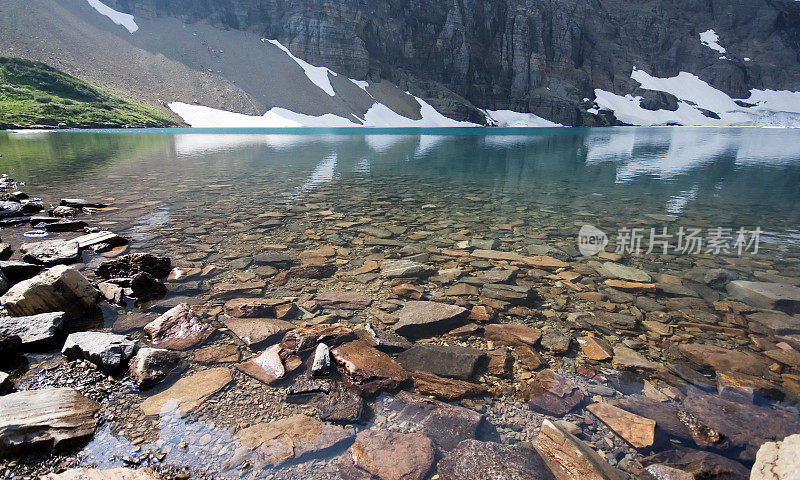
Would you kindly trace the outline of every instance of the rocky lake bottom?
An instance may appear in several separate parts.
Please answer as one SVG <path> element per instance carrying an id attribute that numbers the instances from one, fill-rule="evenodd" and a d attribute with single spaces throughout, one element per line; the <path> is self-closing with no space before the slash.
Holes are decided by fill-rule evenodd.
<path id="1" fill-rule="evenodd" d="M 14 135 L 1 133 L 0 230 L 2 394 L 0 398 L 0 478 L 23 478 L 456 480 L 515 479 L 797 479 L 800 443 L 800 153 L 788 147 L 766 160 L 751 153 L 766 144 L 800 145 L 794 132 L 685 130 L 688 140 L 671 129 L 591 131 L 522 136 L 112 134 L 107 132 Z M 702 227 L 703 248 L 647 252 L 651 235 L 670 233 L 670 241 Z M 582 255 L 579 232 L 586 225 L 607 234 L 608 244 L 598 254 Z M 711 240 L 717 227 L 730 228 L 723 250 Z M 734 244 L 740 227 L 747 233 L 745 245 Z M 624 234 L 640 232 L 640 246 Z"/>

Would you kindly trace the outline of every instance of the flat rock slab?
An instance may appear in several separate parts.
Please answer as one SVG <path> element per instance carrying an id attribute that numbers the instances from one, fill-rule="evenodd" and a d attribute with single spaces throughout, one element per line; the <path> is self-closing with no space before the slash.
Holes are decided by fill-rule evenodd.
<path id="1" fill-rule="evenodd" d="M 750 330 L 758 333 L 775 336 L 780 335 L 787 335 L 800 334 L 800 315 L 790 315 L 779 312 L 757 312 L 746 316 L 749 323 Z"/>
<path id="2" fill-rule="evenodd" d="M 448 377 L 464 380 L 469 380 L 476 372 L 479 363 L 486 355 L 481 351 L 473 348 L 457 346 L 448 346 L 421 344 L 412 347 L 398 355 L 397 362 L 409 371 L 426 371 L 439 376 Z"/>
<path id="3" fill-rule="evenodd" d="M 25 262 L 47 266 L 53 266 L 61 264 L 70 264 L 81 260 L 81 255 L 79 245 L 76 241 L 56 240 L 47 240 L 40 242 L 23 244 L 19 249 L 24 253 L 23 258 Z"/>
<path id="4" fill-rule="evenodd" d="M 439 462 L 437 470 L 441 480 L 549 480 L 553 477 L 544 461 L 536 450 L 529 448 L 475 440 L 463 440 Z"/>
<path id="5" fill-rule="evenodd" d="M 373 301 L 370 297 L 356 292 L 344 291 L 330 291 L 317 295 L 313 301 L 323 308 L 351 310 L 361 310 L 370 306 Z"/>
<path id="6" fill-rule="evenodd" d="M 533 380 L 528 382 L 521 387 L 520 393 L 532 409 L 543 413 L 555 416 L 562 416 L 569 412 L 584 400 L 584 395 L 575 382 L 569 377 L 549 369 L 545 369 L 535 375 Z"/>
<path id="7" fill-rule="evenodd" d="M 77 332 L 69 335 L 62 349 L 62 354 L 69 359 L 85 359 L 100 367 L 105 373 L 110 373 L 127 364 L 127 361 L 136 353 L 136 344 L 123 335 L 103 332 Z"/>
<path id="8" fill-rule="evenodd" d="M 546 270 L 555 270 L 568 267 L 568 263 L 547 255 L 534 255 L 536 256 L 524 257 L 522 258 L 522 262 L 531 267 Z"/>
<path id="9" fill-rule="evenodd" d="M 201 321 L 194 313 L 189 305 L 183 303 L 172 308 L 145 326 L 144 331 L 146 336 L 153 346 L 175 350 L 187 350 L 206 340 L 216 329 L 213 325 Z"/>
<path id="10" fill-rule="evenodd" d="M 271 384 L 284 377 L 286 370 L 280 355 L 280 345 L 274 345 L 263 352 L 259 355 L 243 363 L 236 366 L 240 371 L 267 384 Z"/>
<path id="11" fill-rule="evenodd" d="M 493 250 L 475 249 L 471 254 L 472 257 L 481 259 L 490 260 L 502 260 L 514 262 L 518 262 L 523 260 L 522 255 L 514 252 L 508 252 Z"/>
<path id="12" fill-rule="evenodd" d="M 331 354 L 342 372 L 344 378 L 351 386 L 368 393 L 375 393 L 379 391 L 392 391 L 396 390 L 409 380 L 410 376 L 401 366 L 390 357 L 360 340 L 355 340 L 331 349 Z"/>
<path id="13" fill-rule="evenodd" d="M 647 272 L 633 267 L 627 266 L 612 262 L 606 262 L 602 264 L 603 270 L 610 276 L 616 278 L 633 282 L 651 282 L 652 278 Z"/>
<path id="14" fill-rule="evenodd" d="M 229 368 L 219 367 L 198 372 L 180 379 L 167 389 L 144 400 L 140 406 L 145 415 L 159 415 L 167 404 L 174 401 L 178 409 L 184 414 L 189 413 L 204 403 L 208 398 L 228 385 L 233 379 Z"/>
<path id="15" fill-rule="evenodd" d="M 230 300 L 225 303 L 224 308 L 225 313 L 231 317 L 246 318 L 258 317 L 263 318 L 276 318 L 276 307 L 290 302 L 289 300 L 279 299 L 257 298 L 238 298 Z"/>
<path id="16" fill-rule="evenodd" d="M 338 345 L 355 338 L 353 331 L 348 327 L 342 324 L 322 324 L 296 328 L 286 333 L 281 343 L 282 350 L 287 353 L 296 353 L 317 348 L 318 343 L 324 343 L 329 346 Z"/>
<path id="17" fill-rule="evenodd" d="M 53 345 L 64 326 L 65 312 L 53 312 L 36 315 L 21 317 L 0 317 L 0 331 L 6 334 L 19 336 L 22 342 L 23 347 L 28 348 L 36 348 L 40 346 L 46 346 Z"/>
<path id="18" fill-rule="evenodd" d="M 161 480 L 162 477 L 158 476 L 151 469 L 135 469 L 125 468 L 103 469 L 77 468 L 79 469 L 71 469 L 59 474 L 49 474 L 42 477 L 42 480 L 138 480 Z"/>
<path id="19" fill-rule="evenodd" d="M 225 321 L 225 325 L 245 343 L 252 346 L 257 346 L 262 344 L 271 340 L 276 340 L 281 337 L 287 332 L 295 328 L 295 325 L 286 321 L 273 318 L 231 318 Z"/>
<path id="20" fill-rule="evenodd" d="M 469 311 L 462 307 L 437 302 L 421 301 L 408 301 L 398 313 L 399 320 L 393 327 L 396 333 L 412 340 L 439 335 L 466 323 Z"/>
<path id="21" fill-rule="evenodd" d="M 778 442 L 768 442 L 761 446 L 757 453 L 756 460 L 751 473 L 751 480 L 787 480 L 800 479 L 800 462 L 797 461 L 800 456 L 800 435 L 792 435 Z"/>
<path id="22" fill-rule="evenodd" d="M 628 477 L 621 471 L 611 466 L 591 447 L 568 432 L 562 427 L 549 420 L 545 419 L 538 435 L 534 441 L 534 447 L 549 468 L 556 480 L 623 480 Z"/>
<path id="23" fill-rule="evenodd" d="M 290 460 L 299 460 L 308 455 L 319 453 L 353 440 L 354 434 L 352 430 L 327 424 L 306 415 L 293 415 L 289 417 L 271 422 L 257 424 L 239 431 L 236 436 L 239 442 L 247 451 L 241 458 L 253 453 L 259 463 L 263 465 L 278 465 Z M 236 457 L 231 463 L 238 464 L 245 459 Z"/>
<path id="24" fill-rule="evenodd" d="M 57 388 L 17 392 L 0 397 L 0 457 L 24 451 L 59 448 L 72 446 L 77 442 L 93 435 L 95 428 L 94 414 L 100 409 L 100 405 L 71 388 Z"/>
<path id="25" fill-rule="evenodd" d="M 128 277 L 132 277 L 140 273 L 147 273 L 156 278 L 161 279 L 168 276 L 172 268 L 170 259 L 166 257 L 158 257 L 154 255 L 145 253 L 136 253 L 134 254 L 129 254 L 103 262 L 96 270 L 96 275 L 101 278 Z"/>
<path id="26" fill-rule="evenodd" d="M 427 265 L 409 260 L 402 259 L 400 260 L 389 260 L 381 263 L 381 276 L 388 278 L 409 278 L 426 277 L 434 275 L 438 272 L 434 266 Z"/>
<path id="27" fill-rule="evenodd" d="M 759 308 L 782 311 L 789 314 L 796 314 L 800 313 L 800 287 L 781 283 L 758 282 L 750 281 L 737 280 L 727 284 L 726 288 L 729 295 L 736 299 Z"/>
<path id="28" fill-rule="evenodd" d="M 4 295 L 0 297 L 0 301 L 11 316 L 28 316 L 52 312 L 65 312 L 68 319 L 81 316 L 95 307 L 99 297 L 99 293 L 85 277 L 76 270 L 60 264 L 43 272 L 30 279 L 16 284 Z"/>
<path id="29" fill-rule="evenodd" d="M 591 360 L 600 361 L 607 360 L 613 356 L 613 349 L 608 343 L 608 342 L 601 338 L 585 336 L 577 338 L 577 341 L 581 348 L 584 355 Z"/>
<path id="30" fill-rule="evenodd" d="M 713 345 L 703 344 L 683 344 L 678 346 L 680 352 L 695 364 L 708 367 L 722 373 L 734 372 L 759 377 L 769 375 L 769 365 L 763 357 L 755 353 L 727 349 Z"/>
<path id="31" fill-rule="evenodd" d="M 595 403 L 587 406 L 587 410 L 596 416 L 622 438 L 636 448 L 645 448 L 653 445 L 655 437 L 655 431 L 656 421 L 633 414 L 622 409 L 606 403 Z"/>
<path id="32" fill-rule="evenodd" d="M 357 435 L 355 443 L 350 447 L 349 454 L 355 466 L 383 480 L 423 480 L 434 464 L 434 445 L 430 438 L 421 433 L 400 433 L 378 430 L 364 430 Z"/>
<path id="33" fill-rule="evenodd" d="M 442 400 L 451 401 L 467 397 L 479 396 L 487 393 L 487 388 L 483 385 L 449 378 L 445 378 L 428 372 L 420 371 L 415 371 L 413 375 L 415 391 L 423 394 L 430 395 Z"/>
<path id="34" fill-rule="evenodd" d="M 534 297 L 534 293 L 532 288 L 524 286 L 511 285 L 505 284 L 485 284 L 481 291 L 482 295 L 491 299 L 499 300 L 505 302 L 515 305 L 527 305 Z"/>
<path id="35" fill-rule="evenodd" d="M 536 345 L 542 337 L 542 332 L 538 329 L 524 325 L 518 324 L 491 324 L 484 327 L 484 336 L 487 341 L 492 341 L 499 344 L 513 346 L 527 345 L 532 346 Z"/>
<path id="36" fill-rule="evenodd" d="M 613 350 L 614 355 L 612 359 L 612 366 L 617 369 L 626 370 L 626 369 L 639 370 L 659 370 L 663 368 L 663 366 L 647 359 L 643 355 L 628 347 L 621 345 L 616 345 Z"/>
<path id="37" fill-rule="evenodd" d="M 446 451 L 455 448 L 457 444 L 463 440 L 477 438 L 478 429 L 483 419 L 482 415 L 472 410 L 402 391 L 393 397 L 385 397 L 376 402 L 376 414 L 388 415 L 393 413 L 397 416 L 395 421 L 399 423 L 406 422 L 409 426 L 431 438 L 438 448 Z"/>

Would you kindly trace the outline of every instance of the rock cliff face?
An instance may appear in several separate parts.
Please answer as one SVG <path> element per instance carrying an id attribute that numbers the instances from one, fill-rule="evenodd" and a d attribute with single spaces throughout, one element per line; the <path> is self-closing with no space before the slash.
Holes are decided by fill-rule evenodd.
<path id="1" fill-rule="evenodd" d="M 226 29 L 241 30 L 279 40 L 299 57 L 357 79 L 388 80 L 429 101 L 435 108 L 454 118 L 484 123 L 484 115 L 477 109 L 508 109 L 532 113 L 567 125 L 595 125 L 608 123 L 607 117 L 587 113 L 596 88 L 644 96 L 644 107 L 674 109 L 674 96 L 641 90 L 630 77 L 634 66 L 658 77 L 671 77 L 686 70 L 735 98 L 747 98 L 750 88 L 800 90 L 800 1 L 788 0 L 279 0 L 108 0 L 110 6 L 142 18 L 177 17 L 188 23 L 207 22 Z M 700 33 L 713 28 L 727 50 L 724 56 L 700 42 Z"/>

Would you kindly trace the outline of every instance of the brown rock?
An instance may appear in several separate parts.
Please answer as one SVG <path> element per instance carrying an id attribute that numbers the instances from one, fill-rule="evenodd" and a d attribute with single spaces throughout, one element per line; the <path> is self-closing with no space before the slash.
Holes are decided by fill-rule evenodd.
<path id="1" fill-rule="evenodd" d="M 488 391 L 485 386 L 469 382 L 453 379 L 438 376 L 429 372 L 415 371 L 413 375 L 415 391 L 424 394 L 430 395 L 443 400 L 451 401 L 467 397 L 479 396 L 484 394 Z"/>
<path id="2" fill-rule="evenodd" d="M 487 250 L 477 249 L 470 253 L 472 257 L 489 260 L 521 261 L 522 261 L 523 257 L 519 254 L 514 252 L 506 252 L 494 250 Z"/>
<path id="3" fill-rule="evenodd" d="M 212 288 L 212 296 L 223 296 L 246 292 L 253 290 L 261 291 L 266 286 L 266 282 L 258 280 L 253 280 L 253 281 L 234 283 L 217 283 Z"/>
<path id="4" fill-rule="evenodd" d="M 395 332 L 409 339 L 419 339 L 439 335 L 464 324 L 468 316 L 468 311 L 462 307 L 437 302 L 421 301 L 408 301 L 399 312 L 399 320 L 393 327 Z"/>
<path id="5" fill-rule="evenodd" d="M 399 433 L 377 430 L 364 430 L 358 434 L 355 442 L 349 451 L 353 463 L 358 467 L 368 472 L 382 480 L 422 480 L 433 465 L 434 459 L 434 445 L 430 438 L 420 433 Z"/>
<path id="6" fill-rule="evenodd" d="M 656 288 L 655 284 L 651 283 L 634 282 L 622 280 L 609 279 L 604 282 L 609 287 L 625 291 L 648 293 L 656 293 Z"/>
<path id="7" fill-rule="evenodd" d="M 726 349 L 719 347 L 706 344 L 682 344 L 677 349 L 690 360 L 696 364 L 708 367 L 720 372 L 734 372 L 759 377 L 768 375 L 769 366 L 763 358 L 754 353 Z"/>
<path id="8" fill-rule="evenodd" d="M 441 480 L 552 480 L 552 476 L 540 455 L 534 450 L 526 447 L 506 445 L 492 442 L 483 442 L 476 440 L 464 440 L 452 451 L 445 455 L 438 465 L 438 473 Z"/>
<path id="9" fill-rule="evenodd" d="M 172 401 L 177 402 L 177 406 L 183 414 L 189 413 L 204 403 L 209 397 L 222 389 L 232 381 L 231 372 L 226 368 L 220 367 L 201 371 L 180 379 L 166 390 L 144 400 L 140 406 L 145 415 L 157 415 L 161 413 L 164 406 Z"/>
<path id="10" fill-rule="evenodd" d="M 623 480 L 627 477 L 620 471 L 611 466 L 603 459 L 589 446 L 549 420 L 544 420 L 539 434 L 534 441 L 534 447 L 540 455 L 549 468 L 556 480 Z"/>
<path id="11" fill-rule="evenodd" d="M 540 412 L 555 416 L 562 416 L 569 412 L 584 400 L 584 395 L 573 380 L 566 376 L 548 369 L 537 373 L 533 380 L 523 384 L 519 391 L 521 395 L 529 404 L 530 408 Z"/>
<path id="12" fill-rule="evenodd" d="M 234 363 L 239 361 L 240 357 L 238 347 L 233 344 L 222 344 L 220 345 L 214 345 L 196 350 L 193 357 L 194 361 L 201 364 L 206 365 L 217 363 Z"/>
<path id="13" fill-rule="evenodd" d="M 329 291 L 316 296 L 314 301 L 323 308 L 351 310 L 361 310 L 370 306 L 373 301 L 370 297 L 356 292 L 344 291 Z"/>
<path id="14" fill-rule="evenodd" d="M 324 324 L 307 326 L 297 328 L 286 333 L 281 344 L 283 351 L 287 353 L 295 353 L 316 348 L 319 343 L 324 343 L 329 346 L 337 345 L 355 337 L 351 329 L 344 325 L 338 324 Z"/>
<path id="15" fill-rule="evenodd" d="M 230 318 L 225 321 L 225 325 L 245 343 L 252 346 L 256 346 L 268 341 L 276 339 L 287 332 L 295 328 L 295 324 L 274 318 Z"/>
<path id="16" fill-rule="evenodd" d="M 534 346 L 540 340 L 542 333 L 538 329 L 519 324 L 492 324 L 485 327 L 484 336 L 486 340 L 505 345 L 515 346 L 524 345 Z"/>
<path id="17" fill-rule="evenodd" d="M 618 369 L 653 370 L 661 370 L 663 366 L 649 360 L 634 350 L 622 345 L 618 345 L 614 347 L 613 352 L 614 356 L 612 360 L 612 367 Z"/>
<path id="18" fill-rule="evenodd" d="M 270 317 L 275 318 L 275 307 L 282 304 L 291 303 L 287 300 L 279 299 L 251 298 L 236 298 L 226 302 L 224 306 L 224 310 L 226 314 L 232 317 L 246 318 L 255 317 Z"/>
<path id="19" fill-rule="evenodd" d="M 510 376 L 512 372 L 513 362 L 513 358 L 510 351 L 505 347 L 498 348 L 488 351 L 489 362 L 488 367 L 488 372 L 493 375 L 503 378 Z"/>
<path id="20" fill-rule="evenodd" d="M 514 347 L 514 350 L 520 363 L 527 369 L 531 371 L 534 371 L 540 368 L 544 363 L 540 355 L 528 345 L 522 345 Z"/>
<path id="21" fill-rule="evenodd" d="M 607 360 L 613 356 L 613 349 L 606 341 L 600 338 L 586 336 L 584 337 L 579 337 L 577 340 L 584 354 L 589 359 L 597 361 Z"/>
<path id="22" fill-rule="evenodd" d="M 567 263 L 552 257 L 543 255 L 537 255 L 539 256 L 524 257 L 520 260 L 530 267 L 539 268 L 545 270 L 556 270 L 560 268 L 565 268 L 570 265 Z"/>
<path id="23" fill-rule="evenodd" d="M 644 448 L 652 446 L 654 442 L 656 421 L 633 414 L 607 403 L 595 403 L 588 406 L 586 409 L 596 416 L 607 425 L 616 433 L 636 448 Z"/>
<path id="24" fill-rule="evenodd" d="M 210 336 L 217 329 L 210 324 L 203 322 L 198 318 L 187 304 L 179 304 L 145 326 L 144 331 L 146 336 L 155 347 L 177 350 L 187 350 L 200 343 Z"/>
<path id="25" fill-rule="evenodd" d="M 282 378 L 286 372 L 283 362 L 280 356 L 280 345 L 274 345 L 263 352 L 258 356 L 236 366 L 238 370 L 269 385 Z"/>
<path id="26" fill-rule="evenodd" d="M 482 305 L 474 305 L 470 311 L 468 319 L 472 321 L 484 322 L 488 322 L 492 320 L 496 317 L 496 313 L 494 309 L 488 306 Z"/>
<path id="27" fill-rule="evenodd" d="M 480 294 L 480 290 L 478 287 L 464 283 L 459 283 L 445 289 L 444 294 L 448 296 L 476 296 Z"/>
<path id="28" fill-rule="evenodd" d="M 331 349 L 331 354 L 342 371 L 344 377 L 352 386 L 369 393 L 385 390 L 391 391 L 396 390 L 409 380 L 409 375 L 403 368 L 390 357 L 360 340 L 355 340 Z"/>

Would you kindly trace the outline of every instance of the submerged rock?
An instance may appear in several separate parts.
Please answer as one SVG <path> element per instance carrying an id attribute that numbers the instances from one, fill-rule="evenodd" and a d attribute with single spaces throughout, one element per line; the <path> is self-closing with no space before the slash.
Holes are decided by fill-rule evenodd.
<path id="1" fill-rule="evenodd" d="M 133 356 L 136 350 L 136 345 L 123 335 L 101 332 L 77 332 L 69 335 L 62 349 L 62 354 L 69 359 L 85 359 L 100 367 L 104 372 L 109 373 L 114 371 L 125 365 L 128 360 Z"/>
<path id="2" fill-rule="evenodd" d="M 379 391 L 392 391 L 396 390 L 409 380 L 409 375 L 400 365 L 387 355 L 359 340 L 355 340 L 331 349 L 331 354 L 340 368 L 345 379 L 353 386 L 368 393 L 375 393 Z"/>
<path id="3" fill-rule="evenodd" d="M 325 343 L 330 346 L 338 345 L 355 337 L 351 329 L 343 324 L 322 324 L 296 328 L 286 333 L 281 344 L 283 351 L 287 353 L 296 353 L 316 348 L 319 343 Z"/>
<path id="4" fill-rule="evenodd" d="M 313 301 L 323 308 L 351 310 L 361 310 L 370 306 L 373 300 L 367 296 L 356 292 L 342 291 L 330 291 L 317 295 Z"/>
<path id="5" fill-rule="evenodd" d="M 487 388 L 483 385 L 449 378 L 445 378 L 428 372 L 416 371 L 413 374 L 415 392 L 430 395 L 443 400 L 452 401 L 467 397 L 479 396 L 487 393 Z"/>
<path id="6" fill-rule="evenodd" d="M 412 347 L 398 355 L 397 362 L 409 371 L 426 371 L 439 376 L 448 377 L 464 380 L 469 380 L 476 372 L 479 362 L 486 356 L 482 351 L 469 347 L 420 344 Z"/>
<path id="7" fill-rule="evenodd" d="M 412 340 L 434 336 L 444 333 L 465 323 L 469 314 L 468 310 L 459 306 L 427 301 L 407 301 L 399 313 L 399 321 L 392 327 L 396 333 Z"/>
<path id="8" fill-rule="evenodd" d="M 236 366 L 240 371 L 267 384 L 271 384 L 285 376 L 286 370 L 283 362 L 280 356 L 280 345 L 275 345 L 263 351 L 260 355 Z"/>
<path id="9" fill-rule="evenodd" d="M 653 420 L 633 414 L 622 409 L 606 403 L 595 403 L 588 406 L 586 409 L 596 416 L 622 438 L 636 448 L 644 448 L 652 446 L 654 442 L 656 422 Z"/>
<path id="10" fill-rule="evenodd" d="M 487 341 L 491 341 L 502 345 L 517 346 L 525 345 L 534 346 L 540 341 L 542 334 L 540 330 L 525 325 L 517 324 L 490 324 L 485 327 L 484 332 L 484 336 Z"/>
<path id="11" fill-rule="evenodd" d="M 420 433 L 400 433 L 378 430 L 364 430 L 357 435 L 355 443 L 350 447 L 349 454 L 355 466 L 366 471 L 382 480 L 421 480 L 426 478 L 428 471 L 432 468 L 434 460 L 434 445 L 430 438 Z"/>
<path id="12" fill-rule="evenodd" d="M 4 457 L 12 454 L 37 450 L 45 450 L 67 448 L 92 435 L 95 430 L 94 414 L 100 409 L 100 405 L 71 388 L 52 388 L 19 392 L 0 397 L 0 456 Z"/>
<path id="13" fill-rule="evenodd" d="M 463 440 L 453 450 L 447 453 L 438 465 L 438 472 L 441 480 L 552 480 L 553 476 L 537 451 L 529 448 L 475 440 Z"/>
<path id="14" fill-rule="evenodd" d="M 76 270 L 63 265 L 59 265 L 43 272 L 28 280 L 16 284 L 4 295 L 0 298 L 0 302 L 12 316 L 28 316 L 51 312 L 65 312 L 67 318 L 75 318 L 83 315 L 95 307 L 99 297 L 99 293 L 84 276 Z"/>
<path id="15" fill-rule="evenodd" d="M 726 288 L 729 295 L 736 299 L 759 308 L 782 311 L 789 314 L 795 314 L 800 313 L 800 287 L 781 283 L 774 283 L 737 280 L 727 284 Z"/>
<path id="16" fill-rule="evenodd" d="M 175 402 L 175 405 L 183 415 L 191 412 L 200 406 L 211 396 L 225 387 L 233 380 L 230 370 L 224 367 L 219 367 L 200 371 L 191 375 L 181 378 L 166 390 L 144 400 L 140 406 L 145 415 L 157 415 L 161 413 L 163 408 L 169 403 Z"/>
<path id="17" fill-rule="evenodd" d="M 556 480 L 624 480 L 626 475 L 609 464 L 596 452 L 588 445 L 580 440 L 560 426 L 549 420 L 545 419 L 538 435 L 534 441 L 534 447 L 549 468 Z"/>
<path id="18" fill-rule="evenodd" d="M 41 480 L 112 480 L 161 480 L 162 477 L 158 476 L 151 470 L 146 468 L 142 469 L 119 468 L 105 469 L 78 468 L 76 469 L 71 469 L 59 474 L 52 473 L 44 476 Z"/>
<path id="19" fill-rule="evenodd" d="M 532 409 L 552 416 L 562 416 L 569 412 L 584 400 L 584 395 L 575 382 L 565 375 L 557 373 L 553 370 L 547 369 L 537 373 L 534 379 L 521 386 L 520 393 Z"/>
<path id="20" fill-rule="evenodd" d="M 164 349 L 142 348 L 137 353 L 130 361 L 129 372 L 135 386 L 142 390 L 151 388 L 166 378 L 169 374 L 179 363 L 181 359 L 180 355 L 175 352 Z"/>
<path id="21" fill-rule="evenodd" d="M 295 325 L 287 321 L 271 318 L 230 318 L 225 321 L 225 326 L 229 329 L 246 344 L 253 347 L 257 347 L 270 341 L 279 339 L 282 335 L 296 327 Z"/>
<path id="22" fill-rule="evenodd" d="M 404 259 L 399 260 L 392 260 L 384 261 L 380 267 L 382 276 L 388 278 L 403 278 L 426 277 L 437 274 L 437 269 L 435 267 Z"/>

